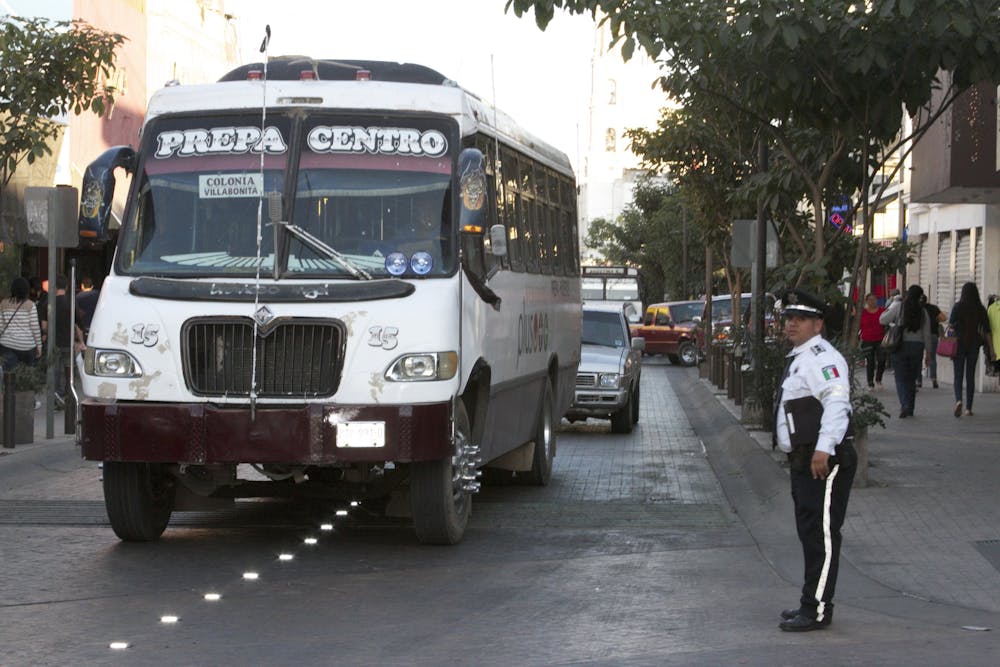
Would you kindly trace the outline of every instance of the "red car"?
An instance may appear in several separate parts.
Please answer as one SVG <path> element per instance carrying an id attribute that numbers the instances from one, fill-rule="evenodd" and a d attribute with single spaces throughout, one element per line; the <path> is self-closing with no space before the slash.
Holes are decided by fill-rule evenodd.
<path id="1" fill-rule="evenodd" d="M 688 366 L 696 365 L 698 358 L 698 350 L 696 340 L 696 331 L 702 315 L 704 301 L 691 300 L 652 304 L 647 307 L 642 323 L 631 327 L 633 335 L 643 337 L 646 342 L 645 353 L 650 355 L 655 354 L 666 354 L 672 363 Z"/>

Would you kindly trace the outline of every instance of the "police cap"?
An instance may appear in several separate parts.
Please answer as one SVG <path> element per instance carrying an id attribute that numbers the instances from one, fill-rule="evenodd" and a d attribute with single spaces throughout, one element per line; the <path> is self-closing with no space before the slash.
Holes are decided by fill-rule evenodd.
<path id="1" fill-rule="evenodd" d="M 825 305 L 823 301 L 808 292 L 797 288 L 787 290 L 782 296 L 781 301 L 782 311 L 784 315 L 796 315 L 806 317 L 823 318 L 825 313 Z"/>

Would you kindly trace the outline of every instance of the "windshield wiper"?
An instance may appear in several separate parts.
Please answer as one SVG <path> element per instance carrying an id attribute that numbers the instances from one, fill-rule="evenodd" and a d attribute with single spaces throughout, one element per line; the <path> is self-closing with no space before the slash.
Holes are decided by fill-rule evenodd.
<path id="1" fill-rule="evenodd" d="M 279 225 L 310 248 L 338 264 L 357 279 L 372 280 L 373 278 L 368 272 L 354 264 L 339 252 L 301 227 L 285 221 L 280 221 L 273 224 Z"/>
<path id="2" fill-rule="evenodd" d="M 283 228 L 296 238 L 316 252 L 335 262 L 357 279 L 372 280 L 371 274 L 354 264 L 343 255 L 320 239 L 304 229 L 285 220 L 281 220 L 283 208 L 281 194 L 277 192 L 270 192 L 267 197 L 268 211 L 271 222 L 275 227 L 275 253 L 279 247 L 277 234 L 277 230 Z M 278 262 L 274 261 L 275 279 L 278 279 Z"/>

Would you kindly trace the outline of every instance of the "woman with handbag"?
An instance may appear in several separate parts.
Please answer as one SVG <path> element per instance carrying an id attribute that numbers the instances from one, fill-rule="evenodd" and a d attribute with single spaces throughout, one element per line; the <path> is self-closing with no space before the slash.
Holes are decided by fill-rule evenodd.
<path id="1" fill-rule="evenodd" d="M 34 303 L 28 298 L 30 286 L 26 278 L 18 277 L 13 280 L 10 289 L 10 296 L 0 303 L 0 357 L 2 357 L 3 369 L 9 371 L 19 364 L 33 365 L 41 355 L 41 332 Z"/>
<path id="2" fill-rule="evenodd" d="M 886 338 L 891 338 L 894 327 L 900 335 L 900 344 L 891 354 L 891 362 L 895 378 L 896 387 L 901 409 L 899 418 L 913 417 L 915 407 L 916 383 L 921 373 L 923 360 L 932 353 L 931 344 L 930 318 L 920 302 L 923 291 L 919 285 L 911 285 L 902 298 L 896 297 L 879 318 L 880 323 L 889 327 Z"/>
<path id="3" fill-rule="evenodd" d="M 878 320 L 885 308 L 880 307 L 874 294 L 868 293 L 865 298 L 865 305 L 861 312 L 859 334 L 862 348 L 866 362 L 867 385 L 869 389 L 882 388 L 882 379 L 885 367 L 885 353 L 881 351 L 881 343 L 884 332 L 884 328 Z"/>
<path id="4" fill-rule="evenodd" d="M 987 341 L 992 342 L 990 323 L 986 310 L 981 301 L 978 289 L 975 283 L 967 282 L 962 287 L 959 300 L 952 309 L 949 319 L 950 326 L 954 329 L 957 341 L 957 351 L 953 360 L 954 376 L 954 389 L 956 402 L 953 413 L 956 418 L 962 415 L 962 399 L 963 379 L 965 386 L 965 416 L 973 416 L 972 407 L 975 388 L 974 382 L 976 365 L 978 361 L 980 348 L 986 347 L 987 361 L 992 362 L 992 344 L 986 346 Z"/>

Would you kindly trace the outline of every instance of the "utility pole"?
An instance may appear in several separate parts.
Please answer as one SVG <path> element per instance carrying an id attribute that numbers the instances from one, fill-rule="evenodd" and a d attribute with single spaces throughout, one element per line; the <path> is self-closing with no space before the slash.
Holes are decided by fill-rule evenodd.
<path id="1" fill-rule="evenodd" d="M 760 361 L 764 342 L 765 311 L 765 286 L 767 223 L 767 213 L 764 197 L 759 198 L 754 243 L 754 258 L 752 266 L 751 289 L 752 294 L 751 305 L 751 348 L 754 360 L 753 369 L 754 385 L 757 390 L 763 385 L 761 374 L 763 365 Z M 757 167 L 760 174 L 768 171 L 768 146 L 766 136 L 766 131 L 762 129 L 758 136 L 758 156 Z"/>

